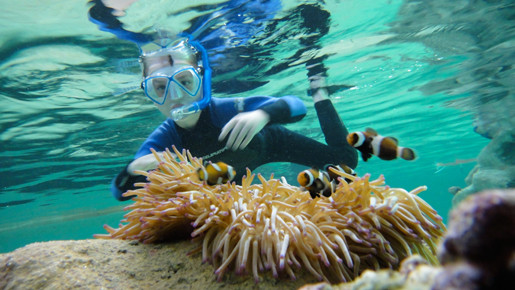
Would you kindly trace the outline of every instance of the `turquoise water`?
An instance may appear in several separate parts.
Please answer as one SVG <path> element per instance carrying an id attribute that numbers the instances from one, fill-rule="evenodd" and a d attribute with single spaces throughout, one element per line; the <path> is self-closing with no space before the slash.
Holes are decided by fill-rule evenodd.
<path id="1" fill-rule="evenodd" d="M 257 36 L 254 45 L 263 45 L 267 51 L 256 51 L 258 60 L 253 67 L 228 75 L 215 77 L 214 82 L 232 77 L 269 82 L 242 95 L 297 95 L 307 104 L 308 114 L 303 120 L 287 127 L 322 141 L 311 98 L 305 95 L 308 86 L 304 62 L 314 56 L 327 56 L 328 82 L 355 86 L 332 97 L 335 106 L 350 132 L 372 127 L 380 133 L 397 137 L 402 145 L 414 148 L 420 157 L 415 161 L 383 161 L 377 158 L 359 164 L 357 170 L 360 175 L 370 173 L 373 179 L 384 173 L 388 185 L 410 189 L 427 184 L 428 190 L 421 194 L 446 220 L 453 196 L 447 191 L 450 186 L 465 187 L 465 179 L 475 162 L 439 167 L 436 163 L 452 163 L 458 159 L 473 159 L 489 141 L 473 131 L 479 112 L 487 112 L 497 118 L 510 120 L 490 99 L 513 98 L 513 4 L 509 1 L 418 1 L 378 0 L 342 1 L 332 0 L 321 6 L 331 13 L 330 31 L 321 40 L 321 48 L 301 56 L 298 60 L 273 73 L 264 73 L 293 55 L 299 48 L 296 26 L 286 20 L 292 10 L 301 3 L 315 3 L 320 1 L 283 1 L 283 8 L 275 18 L 277 24 L 273 33 Z M 123 214 L 122 208 L 128 203 L 119 203 L 110 196 L 109 181 L 131 158 L 143 140 L 162 120 L 162 116 L 139 90 L 113 97 L 113 92 L 139 83 L 139 73 L 120 69 L 120 60 L 138 57 L 134 46 L 98 29 L 87 20 L 87 1 L 13 1 L 1 0 L 0 25 L 0 115 L 1 164 L 0 169 L 0 252 L 7 252 L 32 242 L 54 240 L 91 238 L 94 233 L 104 233 L 103 224 L 117 225 Z M 188 28 L 190 19 L 212 11 L 189 9 L 186 5 L 214 9 L 200 4 L 214 4 L 222 1 L 138 1 L 123 19 L 128 28 L 136 30 L 158 25 L 179 30 Z M 267 175 L 274 172 L 293 182 L 299 168 L 286 164 L 271 164 L 260 169 Z M 221 97 L 242 96 L 221 91 L 214 95 Z"/>

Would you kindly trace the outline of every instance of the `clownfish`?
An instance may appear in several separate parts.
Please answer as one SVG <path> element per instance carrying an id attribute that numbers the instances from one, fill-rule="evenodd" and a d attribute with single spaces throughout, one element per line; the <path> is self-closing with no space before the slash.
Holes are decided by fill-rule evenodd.
<path id="1" fill-rule="evenodd" d="M 345 164 L 341 163 L 343 164 L 337 165 L 327 165 L 325 168 L 326 172 L 327 172 L 331 181 L 337 181 L 338 177 L 340 177 L 340 176 L 330 170 L 329 168 L 334 168 L 339 171 L 344 172 L 350 175 L 357 176 L 357 173 L 351 168 Z M 348 183 L 352 182 L 352 180 L 347 178 L 344 178 L 344 180 Z"/>
<path id="2" fill-rule="evenodd" d="M 310 194 L 313 199 L 316 197 L 320 197 L 320 193 L 327 197 L 331 196 L 333 189 L 333 183 L 332 183 L 328 173 L 324 171 L 313 168 L 302 171 L 298 174 L 297 179 L 300 185 L 308 190 Z"/>
<path id="3" fill-rule="evenodd" d="M 399 157 L 406 160 L 414 160 L 416 157 L 415 152 L 410 148 L 398 146 L 398 140 L 393 137 L 385 137 L 378 134 L 374 129 L 366 128 L 366 132 L 356 132 L 350 133 L 347 137 L 347 142 L 360 151 L 364 161 L 367 161 L 373 154 L 384 160 L 392 160 Z"/>
<path id="4" fill-rule="evenodd" d="M 213 163 L 209 162 L 202 167 L 198 168 L 197 171 L 198 176 L 201 181 L 205 181 L 209 185 L 213 185 L 225 183 L 232 181 L 236 174 L 236 172 L 233 167 L 223 162 L 219 162 Z"/>

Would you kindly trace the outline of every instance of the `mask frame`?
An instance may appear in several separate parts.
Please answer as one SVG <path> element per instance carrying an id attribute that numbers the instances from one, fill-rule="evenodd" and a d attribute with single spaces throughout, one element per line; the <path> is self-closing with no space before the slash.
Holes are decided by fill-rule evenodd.
<path id="1" fill-rule="evenodd" d="M 187 99 L 188 97 L 196 99 L 202 85 L 202 79 L 198 73 L 198 70 L 191 66 L 186 66 L 177 70 L 171 75 L 160 73 L 158 69 L 157 75 L 152 74 L 141 83 L 141 86 L 144 91 L 146 96 L 155 103 L 159 105 L 163 105 L 170 94 L 171 100 Z M 194 83 L 193 87 L 189 88 L 183 84 L 181 79 L 176 79 L 177 76 L 183 75 L 186 73 L 190 73 Z M 164 90 L 161 94 L 157 92 L 155 81 L 161 79 L 162 84 L 166 83 Z M 183 96 L 185 92 L 187 95 Z"/>

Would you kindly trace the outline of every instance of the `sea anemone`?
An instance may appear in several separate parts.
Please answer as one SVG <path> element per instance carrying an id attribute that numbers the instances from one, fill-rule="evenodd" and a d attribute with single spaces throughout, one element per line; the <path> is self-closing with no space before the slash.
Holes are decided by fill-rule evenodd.
<path id="1" fill-rule="evenodd" d="M 259 184 L 251 184 L 255 176 L 248 170 L 240 185 L 229 183 L 210 186 L 198 179 L 197 171 L 202 165 L 202 160 L 191 156 L 187 151 L 179 152 L 173 148 L 177 157 L 169 151 L 160 156 L 154 152 L 155 157 L 160 161 L 158 168 L 150 172 L 139 172 L 147 177 L 148 183 L 135 184 L 141 188 L 126 192 L 126 196 L 135 195 L 133 204 L 125 208 L 130 211 L 117 229 L 104 225 L 109 234 L 94 237 L 137 240 L 147 243 L 167 240 L 177 232 L 187 230 L 199 244 L 198 252 L 202 251 L 202 262 L 212 262 L 216 268 L 215 273 L 220 281 L 226 271 L 231 268 L 240 274 L 251 273 L 258 283 L 260 272 L 271 271 L 275 277 L 286 274 L 295 280 L 294 268 L 304 268 L 318 279 L 335 282 L 351 280 L 367 269 L 396 268 L 402 259 L 413 254 L 419 254 L 432 263 L 436 264 L 436 246 L 445 229 L 442 219 L 431 206 L 416 195 L 425 190 L 425 186 L 419 187 L 410 192 L 403 189 L 384 186 L 384 176 L 372 181 L 368 174 L 361 178 L 334 170 L 341 178 L 331 197 L 311 198 L 309 192 L 302 188 L 288 184 L 284 178 L 267 180 L 258 173 Z"/>

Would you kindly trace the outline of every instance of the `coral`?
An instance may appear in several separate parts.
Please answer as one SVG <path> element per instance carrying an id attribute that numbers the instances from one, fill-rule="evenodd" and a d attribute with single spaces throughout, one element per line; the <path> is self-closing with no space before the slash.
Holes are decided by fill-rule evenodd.
<path id="1" fill-rule="evenodd" d="M 399 271 L 395 271 L 391 269 L 383 269 L 376 271 L 366 270 L 358 277 L 354 281 L 335 285 L 331 285 L 325 282 L 314 284 L 306 284 L 298 290 L 348 290 L 379 289 L 407 289 L 428 290 L 432 288 L 435 278 L 442 268 L 433 266 L 427 264 L 427 261 L 418 255 L 414 255 L 402 260 Z"/>
<path id="2" fill-rule="evenodd" d="M 441 217 L 417 195 L 426 188 L 421 186 L 410 192 L 403 189 L 384 186 L 384 177 L 371 181 L 369 175 L 359 178 L 343 172 L 333 171 L 340 176 L 338 186 L 330 197 L 312 199 L 307 191 L 272 177 L 268 180 L 257 174 L 260 183 L 251 184 L 255 176 L 248 170 L 240 185 L 226 183 L 213 186 L 200 182 L 196 173 L 203 161 L 193 157 L 187 151 L 179 152 L 174 148 L 178 162 L 168 150 L 161 156 L 154 154 L 160 163 L 156 170 L 149 172 L 139 172 L 147 177 L 148 182 L 139 184 L 142 188 L 126 192 L 126 196 L 135 195 L 133 204 L 126 207 L 127 213 L 119 228 L 104 226 L 109 234 L 95 236 L 99 238 L 110 238 L 139 240 L 145 243 L 167 240 L 174 237 L 177 233 L 187 231 L 199 244 L 197 252 L 202 252 L 202 261 L 213 263 L 216 267 L 215 273 L 219 279 L 231 268 L 240 274 L 251 273 L 257 282 L 260 272 L 271 271 L 275 277 L 286 274 L 295 280 L 294 268 L 304 268 L 319 280 L 334 281 L 350 281 L 366 269 L 395 268 L 404 257 L 417 253 L 432 263 L 436 263 L 436 245 L 445 230 Z M 345 182 L 345 177 L 353 181 L 349 183 Z"/>
<path id="3" fill-rule="evenodd" d="M 515 274 L 515 190 L 490 190 L 469 197 L 462 202 L 451 212 L 448 231 L 439 249 L 439 258 L 445 269 L 436 280 L 435 289 L 449 289 L 449 287 L 456 287 L 453 289 L 499 289 L 509 283 L 513 286 Z"/>

